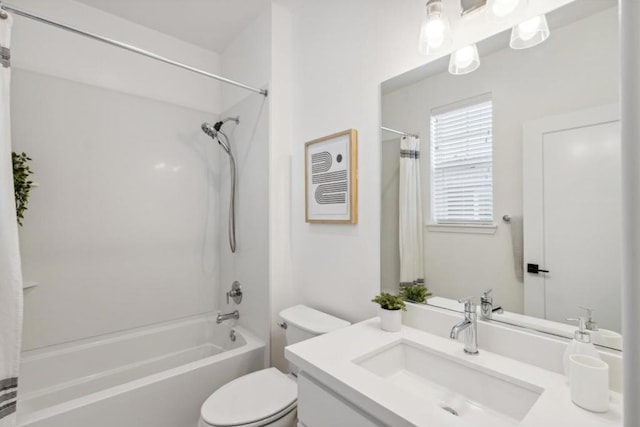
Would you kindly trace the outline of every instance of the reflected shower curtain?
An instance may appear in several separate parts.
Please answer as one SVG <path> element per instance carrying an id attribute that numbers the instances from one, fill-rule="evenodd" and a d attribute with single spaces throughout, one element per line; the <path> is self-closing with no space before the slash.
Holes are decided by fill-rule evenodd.
<path id="1" fill-rule="evenodd" d="M 423 240 L 420 165 L 420 139 L 410 136 L 403 136 L 401 140 L 399 188 L 399 235 L 400 269 L 400 287 L 424 282 L 423 259 Z"/>
<path id="2" fill-rule="evenodd" d="M 0 427 L 12 427 L 16 425 L 16 410 L 18 370 L 21 342 L 22 316 L 22 282 L 17 223 L 14 192 L 10 134 L 10 92 L 10 49 L 11 15 L 0 20 L 0 217 Z"/>

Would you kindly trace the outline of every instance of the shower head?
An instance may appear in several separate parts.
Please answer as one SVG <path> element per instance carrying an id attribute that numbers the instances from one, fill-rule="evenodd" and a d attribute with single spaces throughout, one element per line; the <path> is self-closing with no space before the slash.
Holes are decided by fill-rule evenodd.
<path id="1" fill-rule="evenodd" d="M 210 136 L 210 137 L 215 139 L 217 136 L 217 132 L 220 128 L 216 129 L 215 126 L 214 126 L 207 122 L 203 122 L 205 123 L 202 123 L 201 128 L 203 132 Z"/>
<path id="2" fill-rule="evenodd" d="M 234 117 L 229 117 L 217 122 L 213 125 L 207 122 L 202 123 L 201 128 L 204 132 L 212 138 L 217 140 L 218 142 L 229 155 L 231 155 L 230 147 L 227 139 L 225 134 L 220 131 L 223 124 L 228 121 L 233 121 L 237 124 L 239 124 L 239 116 Z M 225 138 L 224 142 L 218 135 L 219 131 Z"/>
<path id="3" fill-rule="evenodd" d="M 215 140 L 217 140 L 220 146 L 225 150 L 228 155 L 231 155 L 230 147 L 227 139 L 225 134 L 219 130 L 222 125 L 224 121 L 220 121 L 213 125 L 207 122 L 202 123 L 201 128 L 205 133 Z M 219 133 L 225 137 L 224 140 L 219 137 Z"/>

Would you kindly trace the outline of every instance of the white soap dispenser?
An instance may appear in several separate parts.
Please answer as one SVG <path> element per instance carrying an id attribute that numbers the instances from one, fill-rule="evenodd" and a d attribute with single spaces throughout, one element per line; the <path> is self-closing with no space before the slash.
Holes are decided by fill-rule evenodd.
<path id="1" fill-rule="evenodd" d="M 565 351 L 563 359 L 564 371 L 565 374 L 568 378 L 569 372 L 569 356 L 573 354 L 583 354 L 591 356 L 598 359 L 601 359 L 599 353 L 591 342 L 591 336 L 589 332 L 586 328 L 586 320 L 583 316 L 577 319 L 566 319 L 570 321 L 578 321 L 578 330 L 575 331 L 574 335 L 574 339 L 570 342 Z"/>

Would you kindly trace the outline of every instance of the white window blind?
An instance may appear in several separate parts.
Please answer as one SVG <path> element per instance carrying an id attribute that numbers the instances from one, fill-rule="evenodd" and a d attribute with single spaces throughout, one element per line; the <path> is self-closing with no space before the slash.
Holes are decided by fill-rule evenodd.
<path id="1" fill-rule="evenodd" d="M 458 105 L 445 110 L 433 111 L 431 118 L 431 177 L 432 219 L 435 223 L 448 224 L 491 224 L 493 219 L 492 134 L 492 102 L 487 96 L 467 103 L 463 106 Z"/>

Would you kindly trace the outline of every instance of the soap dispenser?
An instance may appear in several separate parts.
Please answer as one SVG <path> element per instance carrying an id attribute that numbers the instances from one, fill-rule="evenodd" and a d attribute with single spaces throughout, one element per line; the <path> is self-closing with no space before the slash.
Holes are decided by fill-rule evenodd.
<path id="1" fill-rule="evenodd" d="M 570 342 L 565 351 L 563 359 L 564 373 L 568 378 L 569 372 L 569 356 L 573 354 L 582 354 L 594 357 L 594 358 L 601 359 L 599 353 L 595 348 L 591 341 L 591 337 L 590 333 L 586 328 L 586 320 L 583 316 L 577 319 L 566 319 L 570 321 L 578 321 L 578 330 L 575 331 L 574 335 L 574 339 Z"/>

